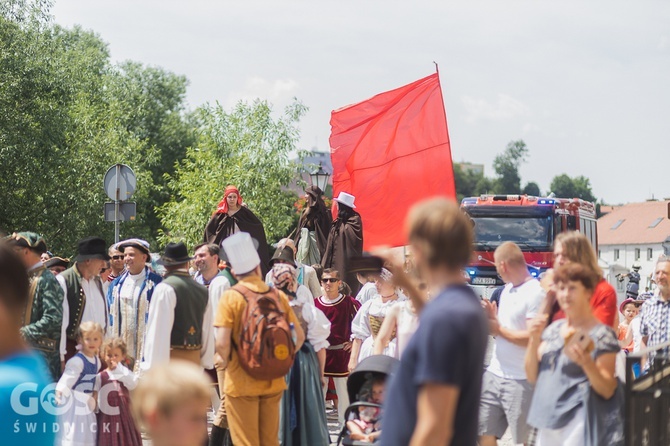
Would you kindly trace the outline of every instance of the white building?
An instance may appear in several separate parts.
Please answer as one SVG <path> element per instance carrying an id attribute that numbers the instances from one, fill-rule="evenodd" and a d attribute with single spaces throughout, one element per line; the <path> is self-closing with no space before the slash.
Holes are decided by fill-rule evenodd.
<path id="1" fill-rule="evenodd" d="M 616 288 L 620 303 L 625 297 L 626 281 L 620 283 L 615 276 L 630 271 L 634 262 L 640 262 L 641 269 L 640 291 L 653 288 L 652 281 L 652 276 L 656 261 L 660 255 L 664 253 L 664 246 L 670 246 L 670 221 L 668 214 L 670 201 L 648 201 L 641 203 L 633 203 L 612 207 L 610 212 L 603 216 L 597 221 L 598 233 L 598 250 L 599 262 L 605 271 L 606 279 Z"/>

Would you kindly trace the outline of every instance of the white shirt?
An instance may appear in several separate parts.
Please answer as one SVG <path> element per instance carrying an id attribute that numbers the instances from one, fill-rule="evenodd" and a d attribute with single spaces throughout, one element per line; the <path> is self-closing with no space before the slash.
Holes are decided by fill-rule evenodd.
<path id="1" fill-rule="evenodd" d="M 108 374 L 110 380 L 120 381 L 128 390 L 132 390 L 136 387 L 138 380 L 137 375 L 132 372 L 126 367 L 122 364 L 117 364 L 117 367 L 113 370 L 108 368 L 105 370 Z M 96 377 L 94 385 L 94 391 L 99 392 L 101 388 L 101 374 L 99 373 Z"/>
<path id="2" fill-rule="evenodd" d="M 81 323 L 89 321 L 96 322 L 102 326 L 104 332 L 106 332 L 107 322 L 107 307 L 106 300 L 97 284 L 96 277 L 86 280 L 82 276 L 80 284 L 86 298 L 81 319 Z M 65 300 L 67 301 L 67 287 L 64 279 L 59 273 L 56 278 L 64 291 L 65 295 Z M 67 306 L 67 302 L 62 305 L 64 310 Z M 67 313 L 69 322 L 69 307 Z"/>
<path id="3" fill-rule="evenodd" d="M 307 339 L 317 353 L 321 349 L 327 348 L 330 344 L 327 340 L 330 335 L 330 330 L 331 324 L 323 312 L 314 305 L 314 300 L 311 293 L 307 287 L 301 284 L 298 288 L 295 299 L 289 299 L 289 303 L 292 308 L 302 305 L 301 314 L 296 316 L 305 322 L 307 329 L 305 334 Z"/>
<path id="4" fill-rule="evenodd" d="M 217 311 L 220 298 L 227 289 L 231 288 L 231 285 L 229 281 L 226 277 L 221 275 L 216 275 L 212 280 L 209 285 L 208 291 L 209 297 L 209 301 L 212 311 L 215 312 Z"/>
<path id="5" fill-rule="evenodd" d="M 160 282 L 155 288 L 150 305 L 143 351 L 143 357 L 140 367 L 140 373 L 145 372 L 155 365 L 166 363 L 170 361 L 170 343 L 171 333 L 174 322 L 174 311 L 177 301 L 177 297 L 173 288 L 164 282 Z M 212 311 L 209 299 L 208 301 L 203 319 L 202 334 L 202 346 L 200 354 L 201 366 L 208 369 L 213 368 L 214 342 Z"/>
<path id="6" fill-rule="evenodd" d="M 80 377 L 84 369 L 83 359 L 78 356 L 74 356 L 66 363 L 64 371 L 56 386 L 56 390 L 62 393 L 66 396 L 69 396 L 72 391 L 74 386 Z M 95 364 L 99 371 L 100 366 L 100 360 L 96 357 L 90 357 L 82 353 L 82 354 L 90 364 Z M 80 390 L 86 390 L 85 388 Z"/>
<path id="7" fill-rule="evenodd" d="M 362 304 L 364 304 L 371 299 L 375 297 L 378 293 L 374 282 L 367 282 L 361 288 L 356 296 L 356 300 L 357 300 Z"/>
<path id="8" fill-rule="evenodd" d="M 537 279 L 532 279 L 515 288 L 510 282 L 506 285 L 501 294 L 498 309 L 498 320 L 501 327 L 516 331 L 527 330 L 527 321 L 535 316 L 544 297 L 545 293 Z M 512 343 L 501 336 L 496 336 L 490 364 L 487 370 L 497 376 L 509 379 L 522 380 L 527 379 L 524 366 L 526 348 Z"/>
<path id="9" fill-rule="evenodd" d="M 61 361 L 63 361 L 67 352 L 66 347 L 67 334 L 66 334 L 69 323 L 69 305 L 67 297 L 67 292 L 66 285 L 64 280 L 58 280 L 59 275 L 57 275 L 56 278 L 63 291 L 62 316 L 61 338 L 60 341 L 60 357 Z"/>

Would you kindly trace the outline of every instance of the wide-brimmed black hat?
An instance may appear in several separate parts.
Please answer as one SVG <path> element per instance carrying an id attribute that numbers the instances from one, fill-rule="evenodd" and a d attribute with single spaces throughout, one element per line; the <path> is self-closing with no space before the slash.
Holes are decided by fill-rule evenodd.
<path id="1" fill-rule="evenodd" d="M 44 262 L 44 266 L 47 268 L 57 267 L 59 266 L 64 268 L 68 268 L 70 261 L 68 258 L 64 258 L 56 256 L 55 256 Z"/>
<path id="2" fill-rule="evenodd" d="M 287 263 L 297 268 L 294 258 L 294 252 L 292 248 L 288 246 L 284 246 L 281 250 L 277 250 L 273 256 L 269 263 L 271 267 L 276 263 L 280 261 L 284 263 Z"/>
<path id="3" fill-rule="evenodd" d="M 86 260 L 91 259 L 111 260 L 108 254 L 107 245 L 104 239 L 97 237 L 89 237 L 79 241 L 77 250 L 78 254 L 74 261 L 79 262 Z"/>
<path id="4" fill-rule="evenodd" d="M 374 256 L 365 253 L 361 256 L 351 257 L 348 271 L 351 273 L 370 274 L 380 274 L 383 267 L 384 262 L 380 257 Z"/>
<path id="5" fill-rule="evenodd" d="M 168 243 L 163 254 L 157 263 L 166 266 L 172 266 L 181 264 L 186 263 L 194 258 L 188 255 L 188 250 L 183 242 L 174 243 L 170 242 L 172 243 Z"/>

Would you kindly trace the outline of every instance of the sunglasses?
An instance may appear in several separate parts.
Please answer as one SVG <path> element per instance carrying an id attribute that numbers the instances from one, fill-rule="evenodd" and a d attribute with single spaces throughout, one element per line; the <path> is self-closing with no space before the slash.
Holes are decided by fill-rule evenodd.
<path id="1" fill-rule="evenodd" d="M 120 260 L 124 258 L 124 255 L 114 255 L 110 257 L 114 260 Z"/>
<path id="2" fill-rule="evenodd" d="M 339 279 L 337 278 L 323 278 L 322 281 L 324 283 L 335 283 L 339 281 Z"/>

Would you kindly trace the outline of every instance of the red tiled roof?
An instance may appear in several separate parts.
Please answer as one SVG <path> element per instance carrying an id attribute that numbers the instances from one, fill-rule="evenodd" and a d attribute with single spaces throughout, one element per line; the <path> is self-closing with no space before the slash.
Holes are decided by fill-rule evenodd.
<path id="1" fill-rule="evenodd" d="M 603 245 L 640 244 L 660 243 L 670 236 L 670 219 L 668 219 L 668 205 L 670 201 L 650 201 L 641 203 L 632 203 L 612 208 L 607 215 L 602 216 L 597 222 L 598 234 L 598 244 Z M 659 217 L 661 219 L 655 227 L 649 228 Z"/>

